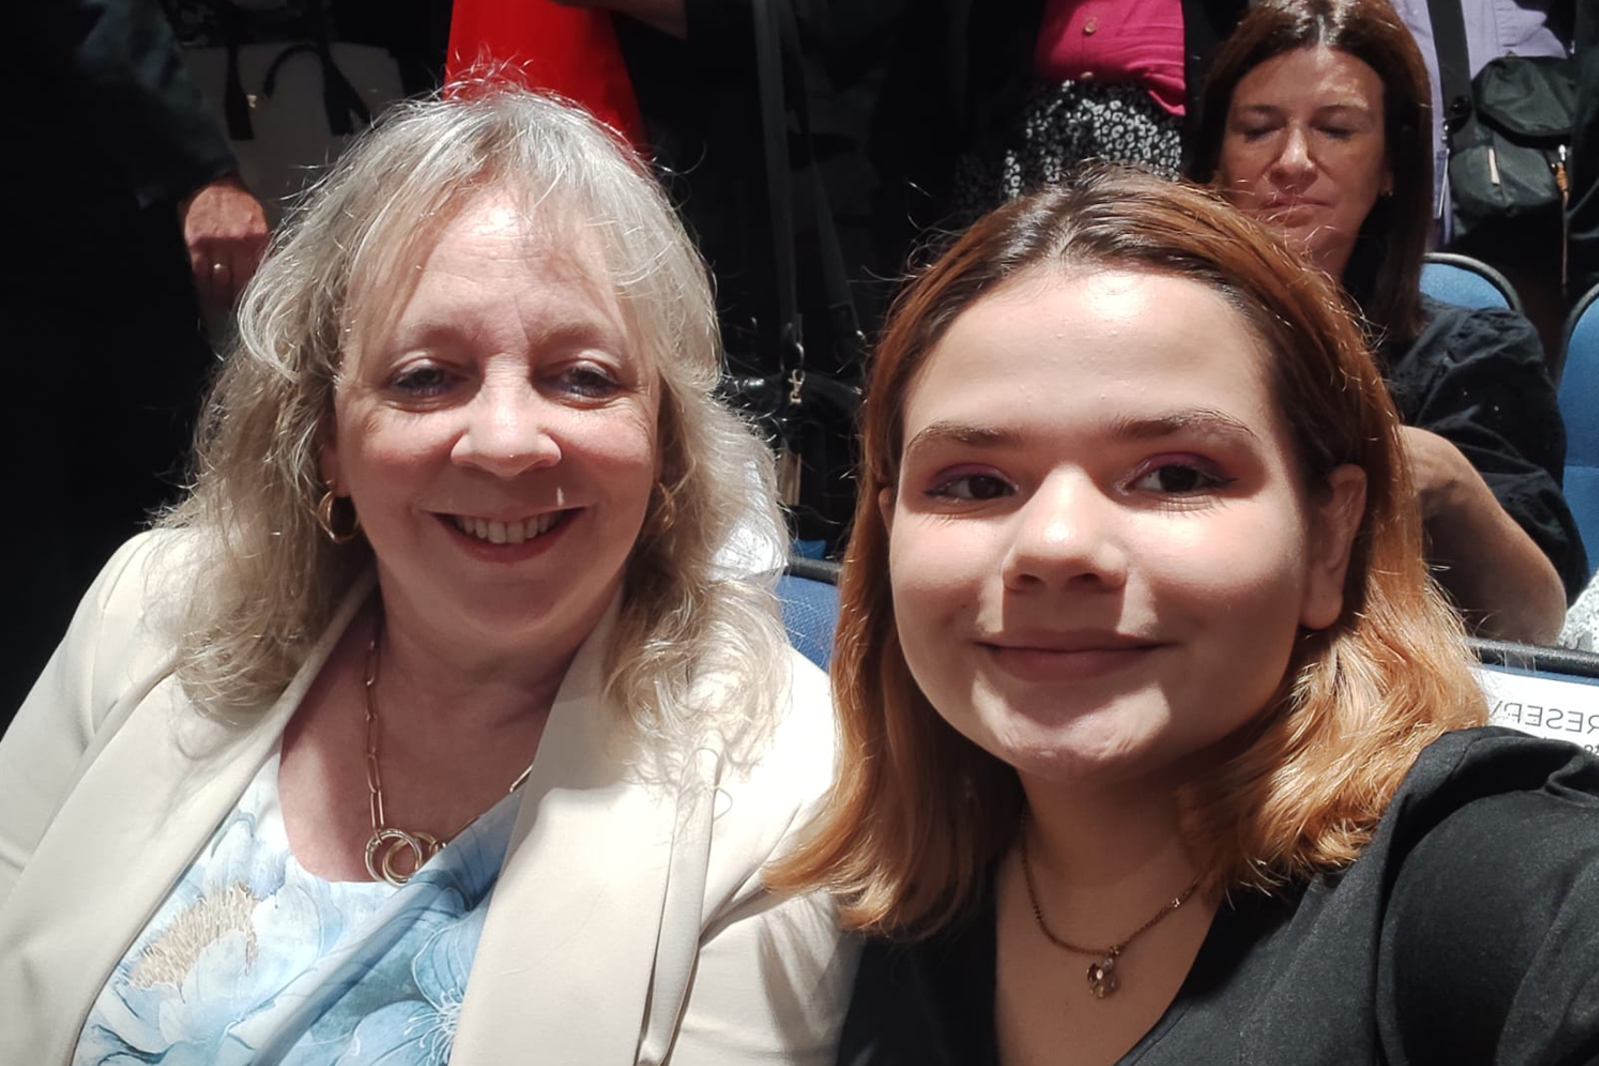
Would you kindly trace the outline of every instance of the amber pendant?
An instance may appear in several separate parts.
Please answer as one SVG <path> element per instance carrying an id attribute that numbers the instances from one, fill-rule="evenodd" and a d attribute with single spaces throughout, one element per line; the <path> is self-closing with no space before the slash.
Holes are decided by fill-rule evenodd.
<path id="1" fill-rule="evenodd" d="M 1115 955 L 1108 955 L 1089 965 L 1087 972 L 1087 981 L 1090 992 L 1097 999 L 1103 999 L 1115 991 L 1120 986 L 1115 971 Z"/>

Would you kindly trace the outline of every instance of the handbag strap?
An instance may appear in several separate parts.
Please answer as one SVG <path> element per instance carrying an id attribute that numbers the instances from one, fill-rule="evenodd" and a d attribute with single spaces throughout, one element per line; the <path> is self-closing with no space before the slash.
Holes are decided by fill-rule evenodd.
<path id="1" fill-rule="evenodd" d="M 778 0 L 779 28 L 785 59 L 799 74 L 801 82 L 799 95 L 793 106 L 799 123 L 803 163 L 811 179 L 811 203 L 818 240 L 823 283 L 835 336 L 848 336 L 858 347 L 864 347 L 864 337 L 859 328 L 856 306 L 850 291 L 849 276 L 820 163 L 815 154 L 815 138 L 812 127 L 809 102 L 815 92 L 811 65 L 805 64 L 801 40 L 792 0 Z"/>
<path id="2" fill-rule="evenodd" d="M 223 107 L 229 139 L 236 142 L 250 141 L 254 139 L 253 123 L 248 96 L 244 89 L 240 72 L 240 49 L 243 37 L 242 20 L 244 14 L 230 3 L 221 3 L 216 7 L 225 38 L 226 67 L 223 91 Z"/>
<path id="3" fill-rule="evenodd" d="M 285 61 L 303 52 L 316 55 L 321 67 L 324 111 L 329 132 L 337 136 L 350 136 L 355 130 L 355 123 L 368 127 L 372 121 L 370 109 L 339 68 L 332 54 L 332 45 L 324 11 L 319 2 L 308 9 L 304 27 L 310 40 L 286 45 L 270 63 L 263 80 L 262 95 L 269 98 L 273 95 L 280 70 Z M 253 140 L 253 123 L 249 98 L 242 84 L 239 55 L 245 36 L 247 12 L 228 0 L 213 0 L 213 8 L 218 14 L 226 36 L 227 63 L 224 90 L 224 108 L 230 140 L 241 141 Z"/>
<path id="4" fill-rule="evenodd" d="M 797 22 L 790 0 L 752 0 L 757 76 L 780 335 L 780 369 L 791 385 L 794 403 L 804 379 L 803 315 L 799 308 L 794 171 L 790 153 L 789 112 L 797 118 L 799 164 L 806 177 L 808 203 L 817 238 L 825 296 L 835 332 L 859 344 L 862 338 L 841 245 L 815 150 L 809 100 L 811 80 L 804 59 Z M 799 91 L 789 94 L 784 70 L 796 71 Z"/>
<path id="5" fill-rule="evenodd" d="M 776 302 L 779 325 L 779 368 L 785 377 L 795 371 L 803 373 L 803 329 L 798 307 L 792 188 L 780 32 L 771 6 L 780 0 L 753 0 L 752 8 L 758 96 L 760 112 Z"/>
<path id="6" fill-rule="evenodd" d="M 1471 116 L 1473 108 L 1469 54 L 1461 0 L 1428 0 L 1428 7 L 1439 70 L 1440 89 L 1444 112 L 1443 118 L 1446 137 L 1459 130 Z"/>

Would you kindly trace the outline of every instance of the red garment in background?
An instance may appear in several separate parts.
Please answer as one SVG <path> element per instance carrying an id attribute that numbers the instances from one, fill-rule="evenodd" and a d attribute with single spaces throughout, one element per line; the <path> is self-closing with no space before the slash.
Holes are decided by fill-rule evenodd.
<path id="1" fill-rule="evenodd" d="M 1184 22 L 1182 0 L 1047 0 L 1034 55 L 1034 73 L 1042 82 L 1087 81 L 1130 83 L 1143 87 L 1160 107 L 1177 117 L 1185 114 Z"/>
<path id="2" fill-rule="evenodd" d="M 645 147 L 642 119 L 608 11 L 563 7 L 547 0 L 454 0 L 446 66 L 446 85 L 490 71 L 494 78 L 552 91 L 585 106 L 590 112 L 625 135 L 637 148 Z"/>

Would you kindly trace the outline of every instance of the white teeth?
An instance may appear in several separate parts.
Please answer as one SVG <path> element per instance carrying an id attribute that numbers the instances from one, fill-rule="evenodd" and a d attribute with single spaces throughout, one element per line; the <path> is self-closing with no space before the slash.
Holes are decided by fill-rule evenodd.
<path id="1" fill-rule="evenodd" d="M 521 522 L 507 523 L 460 515 L 451 516 L 452 521 L 463 532 L 478 539 L 497 544 L 519 544 L 548 532 L 558 521 L 564 512 L 557 511 L 539 515 Z"/>

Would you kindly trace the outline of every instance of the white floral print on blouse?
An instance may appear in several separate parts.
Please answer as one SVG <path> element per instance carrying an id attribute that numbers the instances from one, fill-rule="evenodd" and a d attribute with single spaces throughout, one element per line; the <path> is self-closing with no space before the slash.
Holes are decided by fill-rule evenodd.
<path id="1" fill-rule="evenodd" d="M 73 1061 L 76 1066 L 161 1062 L 162 1066 L 217 1066 L 272 1061 L 301 1066 L 382 1062 L 385 1066 L 419 1066 L 446 1063 L 490 893 L 508 843 L 517 803 L 508 795 L 398 889 L 382 882 L 328 882 L 306 872 L 289 851 L 277 790 L 279 756 L 274 752 L 114 971 L 88 1014 Z"/>

